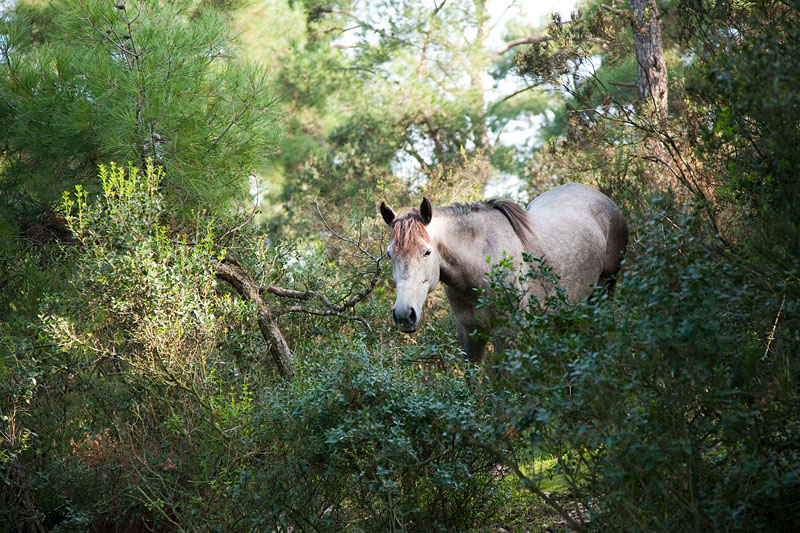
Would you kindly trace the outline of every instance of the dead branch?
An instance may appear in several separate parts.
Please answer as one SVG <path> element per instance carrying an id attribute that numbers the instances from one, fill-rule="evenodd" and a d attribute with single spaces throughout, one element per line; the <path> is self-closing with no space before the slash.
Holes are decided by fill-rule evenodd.
<path id="1" fill-rule="evenodd" d="M 281 376 L 285 378 L 291 378 L 295 373 L 292 353 L 277 323 L 275 315 L 261 297 L 260 288 L 250 275 L 247 270 L 231 259 L 227 258 L 217 265 L 216 277 L 231 284 L 238 294 L 256 305 L 258 312 L 258 324 L 263 337 L 271 346 L 270 350 Z"/>
<path id="2" fill-rule="evenodd" d="M 317 316 L 335 316 L 348 321 L 354 321 L 363 325 L 367 330 L 371 330 L 371 328 L 366 320 L 361 317 L 347 314 L 330 309 L 322 310 L 300 305 L 296 305 L 281 309 L 276 312 L 277 316 L 290 313 L 300 313 L 309 314 Z"/>
<path id="3" fill-rule="evenodd" d="M 763 358 L 765 358 L 769 355 L 770 349 L 772 343 L 775 338 L 775 334 L 779 321 L 781 314 L 783 310 L 786 298 L 785 291 L 771 330 L 767 338 L 767 342 L 765 352 Z"/>
<path id="4" fill-rule="evenodd" d="M 512 48 L 518 46 L 528 44 L 540 44 L 545 42 L 554 41 L 553 37 L 549 35 L 544 35 L 540 36 L 531 36 L 515 39 L 507 42 L 500 46 L 493 54 L 495 59 L 499 57 Z M 599 45 L 604 48 L 608 46 L 609 42 L 598 37 L 586 35 L 588 36 L 573 36 L 573 39 L 583 42 L 588 42 Z M 561 23 L 562 24 L 568 24 L 570 21 Z"/>
<path id="5" fill-rule="evenodd" d="M 369 324 L 363 318 L 347 313 L 371 294 L 380 280 L 382 255 L 376 255 L 370 252 L 361 241 L 341 234 L 332 228 L 322 215 L 318 205 L 316 205 L 319 217 L 330 234 L 339 240 L 357 249 L 361 255 L 369 259 L 372 265 L 368 272 L 361 272 L 359 279 L 365 274 L 371 274 L 369 281 L 354 284 L 347 295 L 344 295 L 340 301 L 334 302 L 324 293 L 311 290 L 299 290 L 272 285 L 264 286 L 255 281 L 248 271 L 231 257 L 227 257 L 217 265 L 216 277 L 229 283 L 239 295 L 255 304 L 258 314 L 258 324 L 264 340 L 269 344 L 272 356 L 282 377 L 287 378 L 292 377 L 295 372 L 292 353 L 277 321 L 280 316 L 290 313 L 300 313 L 323 317 L 334 316 L 353 322 L 357 322 L 369 330 Z M 263 298 L 268 294 L 284 299 L 317 303 L 308 305 L 296 304 L 280 308 L 271 308 Z"/>
<path id="6" fill-rule="evenodd" d="M 553 40 L 553 38 L 549 36 L 538 36 L 540 37 L 531 36 L 515 39 L 507 42 L 500 46 L 494 53 L 495 58 L 500 56 L 510 49 L 517 46 L 525 44 L 536 44 Z"/>

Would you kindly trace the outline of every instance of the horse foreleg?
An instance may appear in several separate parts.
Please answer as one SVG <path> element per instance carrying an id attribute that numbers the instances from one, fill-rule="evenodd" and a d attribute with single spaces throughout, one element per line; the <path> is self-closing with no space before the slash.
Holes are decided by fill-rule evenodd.
<path id="1" fill-rule="evenodd" d="M 461 347 L 465 353 L 468 360 L 475 364 L 479 364 L 483 362 L 487 341 L 483 339 L 481 335 L 472 335 L 472 331 L 460 324 L 458 326 L 458 336 Z"/>

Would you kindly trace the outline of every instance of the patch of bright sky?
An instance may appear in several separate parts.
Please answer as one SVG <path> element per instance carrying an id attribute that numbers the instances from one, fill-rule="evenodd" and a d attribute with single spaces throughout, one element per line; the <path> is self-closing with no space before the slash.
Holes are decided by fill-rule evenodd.
<path id="1" fill-rule="evenodd" d="M 576 7 L 576 0 L 489 0 L 490 26 L 489 49 L 497 49 L 505 42 L 503 32 L 507 24 L 513 21 L 540 28 L 549 22 L 553 13 L 559 13 L 562 20 L 569 20 Z M 552 112 L 547 112 L 543 115 L 510 121 L 499 134 L 498 138 L 502 145 L 518 147 L 523 152 L 529 151 L 538 141 L 537 130 L 541 128 L 546 119 L 552 119 Z M 524 176 L 501 174 L 491 179 L 483 192 L 485 197 L 507 197 L 523 203 L 528 201 Z M 503 80 L 495 80 L 486 73 L 484 80 L 484 86 L 487 105 L 513 93 L 525 87 L 525 81 L 512 73 Z M 422 186 L 415 161 L 405 154 L 399 152 L 393 171 L 409 180 L 412 190 Z M 442 0 L 422 0 L 432 8 L 441 4 Z M 421 153 L 426 153 L 426 146 L 416 146 Z"/>
<path id="2" fill-rule="evenodd" d="M 577 0 L 532 0 L 524 1 L 494 0 L 489 3 L 492 27 L 489 39 L 491 48 L 498 48 L 503 42 L 502 30 L 509 21 L 516 20 L 536 26 L 543 26 L 549 21 L 553 13 L 559 13 L 562 20 L 569 20 L 571 12 L 575 10 Z M 546 119 L 543 115 L 521 120 L 514 120 L 508 123 L 499 136 L 500 143 L 507 146 L 515 146 L 525 150 L 530 149 L 537 141 L 537 131 Z M 526 190 L 526 184 L 522 176 L 503 174 L 490 180 L 484 192 L 485 197 L 509 197 L 523 203 L 529 200 Z M 487 76 L 484 83 L 487 93 L 487 101 L 491 102 L 524 88 L 526 82 L 517 76 L 512 76 L 496 81 Z"/>
<path id="3" fill-rule="evenodd" d="M 551 13 L 559 13 L 564 20 L 569 19 L 570 12 L 575 9 L 576 0 L 529 0 L 525 1 L 499 0 L 489 0 L 489 7 L 491 20 L 494 30 L 490 35 L 490 41 L 492 45 L 499 46 L 502 42 L 501 28 L 510 21 L 515 19 L 519 19 L 525 22 L 533 23 L 538 26 L 549 21 Z"/>

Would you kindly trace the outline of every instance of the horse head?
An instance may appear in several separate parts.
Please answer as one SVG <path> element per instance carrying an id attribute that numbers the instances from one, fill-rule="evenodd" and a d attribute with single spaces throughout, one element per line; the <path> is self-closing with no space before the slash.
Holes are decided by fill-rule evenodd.
<path id="1" fill-rule="evenodd" d="M 393 276 L 397 288 L 396 300 L 392 310 L 394 321 L 403 332 L 412 333 L 418 328 L 421 320 L 423 306 L 429 292 L 435 288 L 439 280 L 440 264 L 439 255 L 427 230 L 433 215 L 432 205 L 428 199 L 424 198 L 419 208 L 403 208 L 398 215 L 382 201 L 380 208 L 384 221 L 392 229 L 392 238 L 387 250 L 387 255 L 391 259 Z"/>

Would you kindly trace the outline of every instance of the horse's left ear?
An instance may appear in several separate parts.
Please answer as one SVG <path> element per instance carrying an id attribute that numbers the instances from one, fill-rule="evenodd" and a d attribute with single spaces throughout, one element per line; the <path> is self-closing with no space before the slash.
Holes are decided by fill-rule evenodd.
<path id="1" fill-rule="evenodd" d="M 387 225 L 391 225 L 395 218 L 395 213 L 384 203 L 386 202 L 381 202 L 380 209 L 381 214 L 383 218 Z"/>
<path id="2" fill-rule="evenodd" d="M 431 201 L 424 197 L 420 207 L 420 213 L 422 221 L 424 225 L 428 225 L 432 218 L 432 206 Z"/>

